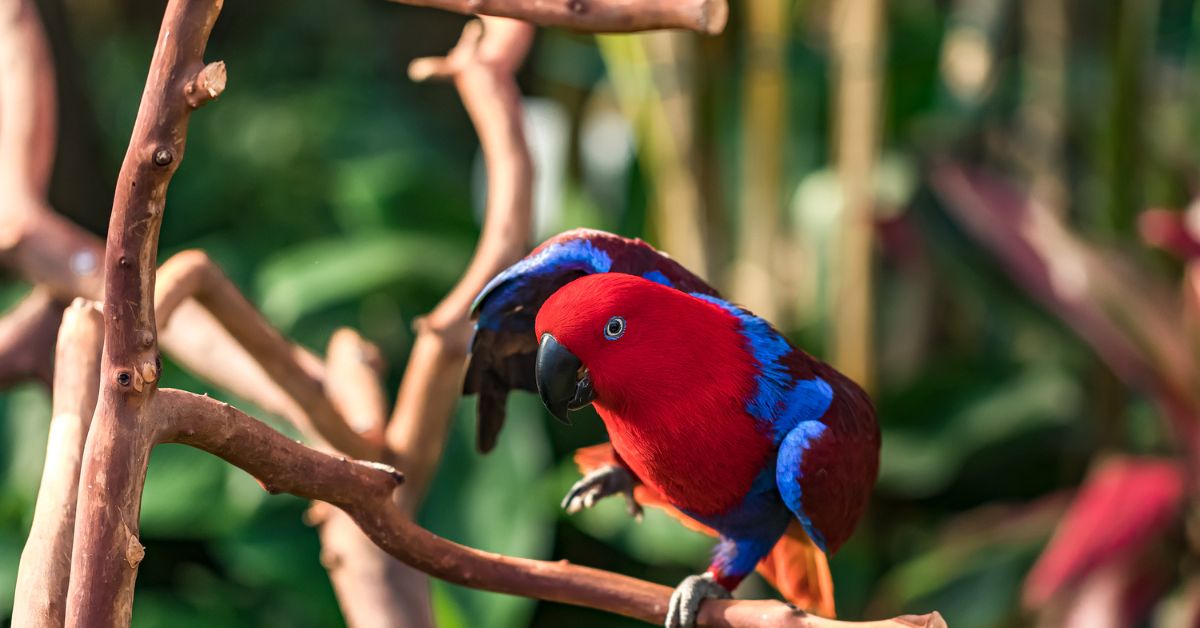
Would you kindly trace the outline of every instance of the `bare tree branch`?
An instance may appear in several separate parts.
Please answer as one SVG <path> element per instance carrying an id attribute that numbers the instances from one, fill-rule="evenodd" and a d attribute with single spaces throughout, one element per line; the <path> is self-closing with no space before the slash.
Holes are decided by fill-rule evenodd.
<path id="1" fill-rule="evenodd" d="M 519 92 L 513 74 L 529 47 L 533 33 L 532 25 L 502 18 L 485 18 L 468 24 L 454 50 L 444 59 L 419 59 L 410 64 L 410 74 L 416 81 L 431 77 L 452 78 L 479 136 L 489 178 L 485 222 L 473 259 L 458 284 L 429 315 L 416 322 L 417 335 L 387 433 L 387 444 L 393 461 L 406 470 L 410 484 L 401 501 L 406 512 L 415 512 L 441 457 L 452 412 L 461 394 L 463 372 L 472 328 L 468 315 L 471 302 L 491 278 L 524 255 L 531 228 L 532 188 L 532 164 L 524 135 Z"/>
<path id="2" fill-rule="evenodd" d="M 359 463 L 321 453 L 294 442 L 229 405 L 183 391 L 164 389 L 152 400 L 151 413 L 163 430 L 160 440 L 187 444 L 209 452 L 252 474 L 270 493 L 286 492 L 329 503 L 348 512 L 375 543 L 400 560 L 435 577 L 473 588 L 595 608 L 658 624 L 664 622 L 671 588 L 620 575 L 558 561 L 552 562 L 508 557 L 465 547 L 439 537 L 417 526 L 396 506 L 404 489 L 401 475 L 392 468 L 377 464 Z M 700 626 L 766 627 L 907 626 L 945 627 L 938 613 L 862 624 L 835 621 L 808 615 L 778 601 L 707 601 L 701 608 Z"/>
<path id="3" fill-rule="evenodd" d="M 466 313 L 471 299 L 491 276 L 523 254 L 529 226 L 531 164 L 521 131 L 519 96 L 511 74 L 529 46 L 531 26 L 489 17 L 485 37 L 468 27 L 457 51 L 431 73 L 453 77 L 479 133 L 492 180 L 487 216 L 477 253 L 461 282 L 418 327 L 420 332 L 382 453 L 411 466 L 416 483 L 400 491 L 401 475 L 388 466 L 353 461 L 302 446 L 225 404 L 185 392 L 156 389 L 160 371 L 156 314 L 166 328 L 188 314 L 207 330 L 229 331 L 230 369 L 252 377 L 268 376 L 269 401 L 294 417 L 307 417 L 317 443 L 356 456 L 378 452 L 383 412 L 376 376 L 362 359 L 366 344 L 356 337 L 335 341 L 328 366 L 282 340 L 203 254 L 185 253 L 162 270 L 161 288 L 155 300 L 157 242 L 168 183 L 183 156 L 189 112 L 218 95 L 224 85 L 224 64 L 203 64 L 203 52 L 222 0 L 169 0 L 130 144 L 118 181 L 105 256 L 104 350 L 96 373 L 99 400 L 77 477 L 88 484 L 78 492 L 75 533 L 64 623 L 71 625 L 126 625 L 131 616 L 134 579 L 144 551 L 137 537 L 140 502 L 150 450 L 157 442 L 180 442 L 210 451 L 251 472 L 269 492 L 286 491 L 341 507 L 378 547 L 416 569 L 467 586 L 600 608 L 661 623 L 671 589 L 594 569 L 500 556 L 466 548 L 436 537 L 412 523 L 408 516 L 419 501 L 445 442 L 446 419 L 457 400 L 470 326 Z M 704 605 L 703 624 L 836 626 L 842 623 L 809 616 L 779 602 L 715 602 Z M 336 563 L 330 568 L 342 600 L 372 598 L 377 610 L 413 617 L 413 606 L 427 598 L 394 596 L 378 585 L 369 594 L 347 592 L 384 565 L 378 550 L 363 569 L 339 573 Z M 357 560 L 366 555 L 361 538 L 344 531 L 348 520 L 326 519 L 333 563 L 344 549 Z M 594 27 L 632 4 L 578 0 L 567 7 L 578 14 L 596 10 Z M 874 624 L 944 626 L 935 614 Z M 518 3 L 473 2 L 480 10 L 528 10 Z M 54 250 L 19 228 L 15 243 L 40 242 L 35 253 Z M 61 282 L 65 290 L 100 290 L 81 279 Z M 391 570 L 375 582 L 400 582 L 406 573 Z M 63 264 L 46 256 L 49 276 L 61 275 Z M 375 439 L 359 436 L 342 417 L 350 417 Z M 351 617 L 350 622 L 369 622 L 385 615 Z M 550 18 L 559 8 L 535 5 Z M 338 393 L 323 391 L 325 377 Z M 356 360 L 342 345 L 361 351 Z M 71 225 L 42 218 L 35 223 Z M 245 367 L 255 359 L 261 370 Z M 80 277 L 97 277 L 94 268 Z"/>
<path id="4" fill-rule="evenodd" d="M 77 493 L 84 444 L 97 399 L 99 369 L 103 339 L 103 321 L 97 304 L 77 298 L 63 316 L 61 329 L 58 335 L 53 390 L 53 409 L 43 473 L 30 533 L 21 557 L 14 598 L 21 601 L 15 605 L 12 620 L 13 627 L 62 626 L 70 573 Z"/>
<path id="5" fill-rule="evenodd" d="M 86 490 L 80 490 L 67 612 L 68 625 L 101 626 L 126 625 L 130 622 L 135 576 L 144 551 L 138 539 L 140 504 L 154 425 L 145 411 L 156 392 L 160 369 L 154 308 L 156 253 L 168 182 L 183 158 L 188 118 L 193 109 L 185 91 L 205 70 L 203 54 L 210 31 L 221 8 L 222 0 L 172 0 L 168 3 L 126 156 L 118 178 L 105 254 L 105 342 L 100 378 L 100 400 L 85 447 L 82 475 L 89 483 Z"/>
<path id="6" fill-rule="evenodd" d="M 394 559 L 367 537 L 350 516 L 324 502 L 315 502 L 309 512 L 310 521 L 318 525 L 322 545 L 321 562 L 327 569 L 346 622 L 350 627 L 385 626 L 415 628 L 435 626 L 428 591 L 428 580 L 424 574 Z M 387 418 L 387 410 L 379 378 L 382 362 L 377 348 L 350 329 L 341 329 L 334 333 L 327 349 L 326 366 L 330 399 L 352 426 L 382 448 L 383 429 Z"/>
<path id="7" fill-rule="evenodd" d="M 392 0 L 405 4 L 437 8 L 458 13 L 514 18 L 542 26 L 555 26 L 590 32 L 629 32 L 662 29 L 685 29 L 710 34 L 720 33 L 724 29 L 728 16 L 727 0 L 557 0 L 548 2 L 541 0 Z"/>

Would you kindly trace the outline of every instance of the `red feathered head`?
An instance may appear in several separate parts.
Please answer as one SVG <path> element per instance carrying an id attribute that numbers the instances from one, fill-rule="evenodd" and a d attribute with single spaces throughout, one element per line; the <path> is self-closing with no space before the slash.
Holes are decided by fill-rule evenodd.
<path id="1" fill-rule="evenodd" d="M 715 304 L 640 277 L 617 273 L 588 275 L 566 285 L 549 298 L 538 312 L 535 329 L 541 344 L 538 357 L 538 387 L 546 406 L 564 421 L 567 409 L 579 409 L 594 400 L 600 407 L 622 412 L 636 408 L 638 416 L 669 407 L 673 415 L 683 408 L 696 408 L 745 398 L 752 384 L 752 360 L 739 334 L 737 319 Z"/>

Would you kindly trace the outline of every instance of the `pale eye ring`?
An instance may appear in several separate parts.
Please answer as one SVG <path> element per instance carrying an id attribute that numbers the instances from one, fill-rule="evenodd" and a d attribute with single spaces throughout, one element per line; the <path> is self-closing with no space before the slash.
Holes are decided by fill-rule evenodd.
<path id="1" fill-rule="evenodd" d="M 604 335 L 607 340 L 616 340 L 623 336 L 626 330 L 626 322 L 624 318 L 620 316 L 614 316 L 608 320 L 604 328 Z"/>

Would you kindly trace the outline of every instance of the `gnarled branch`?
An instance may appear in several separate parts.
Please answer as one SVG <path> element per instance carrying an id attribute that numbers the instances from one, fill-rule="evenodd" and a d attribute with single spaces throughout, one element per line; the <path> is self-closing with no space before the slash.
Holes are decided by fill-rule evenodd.
<path id="1" fill-rule="evenodd" d="M 144 552 L 138 538 L 140 503 L 154 426 L 145 412 L 156 391 L 161 364 L 158 354 L 154 296 L 156 254 L 167 186 L 184 153 L 187 122 L 192 110 L 184 91 L 204 70 L 203 54 L 210 31 L 221 8 L 221 0 L 171 0 L 167 6 L 131 139 L 118 179 L 105 252 L 105 341 L 100 377 L 100 400 L 85 446 L 82 476 L 91 483 L 79 495 L 67 614 L 68 624 L 91 626 L 125 625 L 130 622 L 135 574 Z"/>

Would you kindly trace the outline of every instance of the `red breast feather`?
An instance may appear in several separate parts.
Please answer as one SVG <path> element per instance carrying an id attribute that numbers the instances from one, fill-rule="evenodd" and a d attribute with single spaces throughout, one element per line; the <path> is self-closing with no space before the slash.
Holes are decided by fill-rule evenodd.
<path id="1" fill-rule="evenodd" d="M 556 292 L 537 313 L 536 334 L 550 333 L 588 367 L 597 397 L 594 404 L 606 425 L 614 447 L 644 482 L 679 508 L 701 515 L 721 514 L 746 496 L 756 475 L 768 464 L 774 449 L 768 426 L 745 413 L 745 401 L 754 389 L 754 359 L 746 350 L 737 319 L 718 306 L 641 278 L 618 274 L 598 274 L 577 279 Z M 602 330 L 612 315 L 626 318 L 626 332 L 619 340 L 606 340 Z"/>

